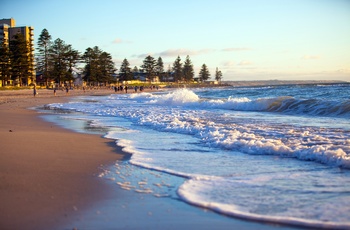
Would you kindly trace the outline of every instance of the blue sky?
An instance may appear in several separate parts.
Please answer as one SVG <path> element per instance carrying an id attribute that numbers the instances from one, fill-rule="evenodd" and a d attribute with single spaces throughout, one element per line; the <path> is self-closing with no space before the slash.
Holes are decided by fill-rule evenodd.
<path id="1" fill-rule="evenodd" d="M 210 0 L 102 0 L 98 1 L 86 0 L 62 0 L 58 1 L 42 0 L 3 0 L 0 5 L 0 18 L 14 18 L 18 26 L 30 25 L 34 27 L 35 44 L 42 30 L 46 28 L 54 40 L 60 38 L 82 53 L 89 47 L 97 46 L 101 49 L 111 54 L 118 70 L 123 59 L 127 58 L 131 66 L 140 66 L 147 55 L 151 55 L 156 58 L 162 57 L 166 68 L 173 63 L 179 54 L 183 62 L 188 54 L 194 65 L 197 76 L 202 63 L 209 67 L 213 80 L 216 66 L 222 71 L 224 80 L 264 80 L 269 79 L 292 80 L 343 80 L 350 81 L 350 0 Z"/>

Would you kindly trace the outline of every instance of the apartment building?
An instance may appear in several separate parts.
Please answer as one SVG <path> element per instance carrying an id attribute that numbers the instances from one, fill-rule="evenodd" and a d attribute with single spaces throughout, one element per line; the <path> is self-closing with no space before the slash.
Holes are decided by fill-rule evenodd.
<path id="1" fill-rule="evenodd" d="M 28 59 L 32 65 L 30 67 L 31 71 L 30 76 L 22 77 L 21 76 L 14 78 L 10 76 L 2 76 L 2 74 L 0 71 L 0 86 L 25 86 L 35 84 L 35 71 L 34 64 L 35 66 L 34 57 L 34 28 L 30 26 L 24 26 L 16 27 L 16 23 L 15 19 L 11 18 L 9 19 L 0 19 L 0 44 L 4 44 L 8 46 L 11 41 L 14 40 L 17 34 L 22 34 L 28 45 Z"/>

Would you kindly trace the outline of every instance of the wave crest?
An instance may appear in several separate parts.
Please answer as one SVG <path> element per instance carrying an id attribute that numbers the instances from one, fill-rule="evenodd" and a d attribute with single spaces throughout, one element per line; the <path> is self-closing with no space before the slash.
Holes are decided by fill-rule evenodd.
<path id="1" fill-rule="evenodd" d="M 139 95 L 138 97 L 141 97 L 149 103 L 156 104 L 174 106 L 195 106 L 198 108 L 225 109 L 227 110 L 246 111 L 274 112 L 290 114 L 303 115 L 326 116 L 337 116 L 346 118 L 350 116 L 350 100 L 342 100 L 334 101 L 319 99 L 300 99 L 289 96 L 285 96 L 266 98 L 251 99 L 246 97 L 233 97 L 231 96 L 226 99 L 213 99 L 201 98 L 194 92 L 188 89 L 179 89 L 167 94 L 156 95 L 144 94 L 143 96 Z"/>

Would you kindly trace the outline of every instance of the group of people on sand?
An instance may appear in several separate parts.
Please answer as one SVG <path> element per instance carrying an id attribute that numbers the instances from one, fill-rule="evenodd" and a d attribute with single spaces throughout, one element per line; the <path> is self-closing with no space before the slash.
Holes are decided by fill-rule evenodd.
<path id="1" fill-rule="evenodd" d="M 109 87 L 109 89 L 113 89 L 115 93 L 122 92 L 128 93 L 128 89 L 132 89 L 130 86 L 126 85 L 123 85 L 119 86 Z M 139 92 L 143 92 L 145 88 L 145 86 L 134 86 L 133 89 L 135 93 Z M 69 91 L 73 89 L 71 88 L 70 88 L 67 86 L 63 88 L 61 88 L 61 90 L 66 92 L 66 95 L 69 95 Z M 38 94 L 36 85 L 34 85 L 33 92 L 34 97 Z M 157 86 L 153 85 L 149 87 L 151 90 L 156 89 L 158 90 L 160 88 Z M 57 90 L 56 86 L 53 90 L 54 96 L 56 96 Z M 82 89 L 84 92 L 85 94 L 86 89 L 85 85 Z"/>
<path id="2" fill-rule="evenodd" d="M 126 85 L 122 85 L 118 87 L 116 86 L 114 86 L 114 90 L 116 93 L 119 92 L 125 91 L 125 93 L 127 93 L 129 88 L 131 88 Z M 142 92 L 144 90 L 144 86 L 134 86 L 133 89 L 134 87 L 134 91 L 135 93 L 139 91 Z"/>
<path id="3" fill-rule="evenodd" d="M 117 92 L 121 92 L 125 91 L 125 93 L 128 93 L 128 89 L 131 88 L 127 85 L 120 85 L 122 86 L 117 87 L 119 86 L 114 86 L 114 90 L 117 94 Z M 145 86 L 134 86 L 133 88 L 135 93 L 139 92 L 143 92 L 145 88 Z M 153 86 L 155 85 L 151 86 L 150 87 L 151 91 L 153 89 L 157 89 L 158 91 L 159 87 L 157 86 Z"/>

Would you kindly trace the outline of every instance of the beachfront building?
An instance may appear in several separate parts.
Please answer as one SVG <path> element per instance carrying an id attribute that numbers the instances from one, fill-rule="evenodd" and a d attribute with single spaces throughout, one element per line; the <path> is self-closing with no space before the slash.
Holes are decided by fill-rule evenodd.
<path id="1" fill-rule="evenodd" d="M 9 19 L 0 19 L 0 45 L 5 47 L 9 47 L 11 42 L 17 39 L 17 35 L 21 34 L 26 42 L 26 63 L 28 63 L 27 69 L 29 70 L 25 73 L 23 73 L 16 71 L 11 71 L 12 75 L 8 76 L 1 72 L 0 68 L 0 86 L 25 86 L 35 84 L 34 51 L 34 28 L 31 26 L 24 26 L 16 27 L 15 19 L 11 18 Z"/>

